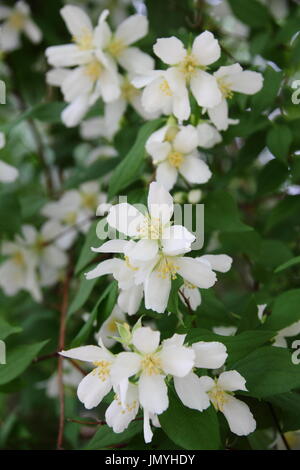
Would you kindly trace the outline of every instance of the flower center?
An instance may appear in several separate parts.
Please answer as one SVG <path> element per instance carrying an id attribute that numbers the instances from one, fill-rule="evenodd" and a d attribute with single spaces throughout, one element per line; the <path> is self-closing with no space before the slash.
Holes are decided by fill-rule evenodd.
<path id="1" fill-rule="evenodd" d="M 220 78 L 217 79 L 217 80 L 219 88 L 225 100 L 226 99 L 231 99 L 233 96 L 233 92 L 231 89 L 232 84 L 228 82 L 226 82 L 226 78 L 224 77 Z"/>
<path id="2" fill-rule="evenodd" d="M 149 376 L 154 375 L 160 374 L 161 368 L 161 363 L 160 359 L 157 355 L 153 354 L 146 354 L 143 358 L 141 364 L 142 369 L 145 374 Z"/>
<path id="3" fill-rule="evenodd" d="M 19 266 L 24 266 L 25 264 L 25 260 L 23 255 L 22 252 L 18 251 L 14 254 L 13 258 L 13 262 Z"/>
<path id="4" fill-rule="evenodd" d="M 179 152 L 173 151 L 167 157 L 170 164 L 172 166 L 176 168 L 178 168 L 182 165 L 184 158 L 183 154 Z"/>
<path id="5" fill-rule="evenodd" d="M 130 263 L 130 262 L 128 257 L 126 256 L 124 257 L 126 265 L 129 269 L 130 269 L 134 271 L 136 271 L 139 269 L 135 267 Z"/>
<path id="6" fill-rule="evenodd" d="M 172 96 L 173 94 L 173 93 L 167 81 L 168 80 L 163 80 L 159 87 L 161 91 L 162 91 L 164 95 L 168 96 Z"/>
<path id="7" fill-rule="evenodd" d="M 77 216 L 76 212 L 68 212 L 63 219 L 63 223 L 64 222 L 69 225 L 73 225 L 75 224 L 77 220 Z"/>
<path id="8" fill-rule="evenodd" d="M 159 218 L 149 217 L 142 223 L 138 229 L 139 234 L 140 238 L 155 240 L 159 240 L 161 238 L 162 232 L 162 228 L 161 223 Z"/>
<path id="9" fill-rule="evenodd" d="M 97 206 L 97 202 L 98 202 L 96 194 L 91 194 L 83 193 L 81 194 L 82 200 L 82 206 L 89 209 L 95 209 Z"/>
<path id="10" fill-rule="evenodd" d="M 26 19 L 26 17 L 20 12 L 15 12 L 11 14 L 8 20 L 10 26 L 14 29 L 18 31 L 20 31 L 23 27 L 25 23 Z"/>
<path id="11" fill-rule="evenodd" d="M 111 319 L 107 326 L 108 331 L 112 333 L 115 333 L 117 330 L 116 319 L 114 318 L 112 319 Z"/>
<path id="12" fill-rule="evenodd" d="M 179 266 L 175 264 L 174 260 L 176 259 L 174 257 L 173 259 L 170 257 L 162 256 L 156 268 L 156 272 L 157 271 L 159 276 L 163 279 L 171 278 L 173 280 L 177 278 L 177 272 L 179 268 Z"/>
<path id="13" fill-rule="evenodd" d="M 93 36 L 92 32 L 87 29 L 83 29 L 83 33 L 81 35 L 73 37 L 74 43 L 75 41 L 80 50 L 88 50 L 93 48 Z"/>
<path id="14" fill-rule="evenodd" d="M 94 60 L 87 65 L 86 65 L 85 69 L 85 73 L 90 77 L 92 81 L 96 81 L 100 76 L 102 72 L 102 65 L 98 60 Z"/>
<path id="15" fill-rule="evenodd" d="M 113 39 L 107 47 L 108 52 L 114 57 L 117 57 L 122 53 L 126 46 L 125 45 L 120 39 L 115 39 L 117 38 Z"/>
<path id="16" fill-rule="evenodd" d="M 190 80 L 190 79 L 193 75 L 197 69 L 198 65 L 196 58 L 191 54 L 187 54 L 184 59 L 179 65 L 180 70 L 183 74 L 186 79 L 186 80 Z"/>
<path id="17" fill-rule="evenodd" d="M 98 376 L 102 382 L 106 381 L 109 376 L 110 372 L 110 368 L 112 363 L 110 361 L 106 361 L 105 360 L 101 361 L 97 361 L 93 363 L 96 367 L 97 368 L 92 371 L 93 375 L 98 375 Z"/>
<path id="18" fill-rule="evenodd" d="M 215 385 L 208 393 L 215 409 L 218 411 L 218 410 L 222 412 L 224 411 L 224 406 L 228 401 L 228 394 L 222 389 L 217 385 Z"/>
<path id="19" fill-rule="evenodd" d="M 122 93 L 122 97 L 127 101 L 129 101 L 131 100 L 138 95 L 139 92 L 138 91 L 128 80 L 125 80 L 121 88 Z"/>

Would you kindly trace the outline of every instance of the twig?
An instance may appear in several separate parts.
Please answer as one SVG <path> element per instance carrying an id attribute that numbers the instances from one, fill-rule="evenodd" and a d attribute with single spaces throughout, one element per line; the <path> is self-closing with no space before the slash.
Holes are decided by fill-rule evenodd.
<path id="1" fill-rule="evenodd" d="M 269 408 L 276 427 L 279 433 L 286 448 L 286 450 L 291 450 L 291 449 L 284 434 L 282 430 L 278 419 L 273 406 L 270 402 L 268 402 Z"/>
<path id="2" fill-rule="evenodd" d="M 64 394 L 63 371 L 63 356 L 59 356 L 58 361 L 58 377 L 59 399 L 60 408 L 59 425 L 57 441 L 57 449 L 62 450 L 63 439 L 64 429 L 64 417 L 65 405 Z M 69 285 L 71 277 L 70 269 L 63 284 L 62 295 L 62 299 L 60 321 L 59 341 L 58 346 L 59 351 L 64 350 L 65 341 L 65 337 L 66 315 L 68 306 L 69 292 Z"/>
<path id="3" fill-rule="evenodd" d="M 186 297 L 182 290 L 179 290 L 179 292 L 183 299 L 188 309 L 189 313 L 189 314 L 194 315 L 194 314 L 191 307 L 189 299 Z"/>
<path id="4" fill-rule="evenodd" d="M 64 359 L 66 359 L 70 362 L 72 366 L 82 373 L 84 376 L 87 375 L 87 372 L 78 365 L 73 359 L 65 357 L 67 358 Z"/>
<path id="5" fill-rule="evenodd" d="M 66 419 L 67 422 L 71 422 L 83 425 L 92 425 L 99 426 L 104 425 L 107 423 L 104 421 L 99 421 L 101 420 L 93 421 L 83 421 L 75 419 L 67 418 Z"/>
<path id="6" fill-rule="evenodd" d="M 47 355 L 40 356 L 36 358 L 31 362 L 33 363 L 37 363 L 41 361 L 53 358 L 57 356 L 58 354 L 58 353 L 56 350 L 55 352 L 47 354 Z"/>

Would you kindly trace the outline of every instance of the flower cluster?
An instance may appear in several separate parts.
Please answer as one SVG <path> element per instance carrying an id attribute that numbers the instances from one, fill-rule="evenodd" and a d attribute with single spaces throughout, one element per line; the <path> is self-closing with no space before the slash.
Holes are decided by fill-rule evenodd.
<path id="1" fill-rule="evenodd" d="M 151 442 L 153 433 L 151 429 L 150 420 L 154 426 L 160 426 L 159 417 L 169 406 L 168 387 L 173 383 L 177 394 L 183 404 L 189 408 L 202 412 L 212 404 L 216 410 L 222 412 L 226 418 L 232 432 L 240 436 L 249 434 L 255 430 L 256 423 L 247 404 L 233 396 L 235 391 L 247 391 L 244 378 L 236 371 L 223 371 L 217 379 L 206 376 L 197 376 L 201 369 L 218 369 L 224 366 L 227 356 L 226 348 L 221 342 L 196 342 L 189 346 L 185 344 L 186 335 L 176 334 L 160 343 L 160 333 L 148 327 L 142 327 L 139 321 L 132 329 L 126 324 L 119 327 L 120 340 L 126 351 L 113 355 L 99 340 L 99 346 L 84 346 L 60 352 L 65 357 L 88 362 L 94 364 L 94 369 L 83 378 L 78 387 L 77 393 L 79 399 L 88 410 L 98 406 L 104 397 L 113 389 L 115 393 L 114 399 L 107 409 L 105 415 L 106 422 L 117 433 L 123 432 L 136 417 L 140 408 L 143 412 L 144 426 L 144 438 L 146 443 Z"/>

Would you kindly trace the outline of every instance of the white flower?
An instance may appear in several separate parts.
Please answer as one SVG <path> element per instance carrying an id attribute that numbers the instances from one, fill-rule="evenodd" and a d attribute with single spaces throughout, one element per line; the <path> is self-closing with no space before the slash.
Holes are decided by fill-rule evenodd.
<path id="1" fill-rule="evenodd" d="M 189 183 L 199 184 L 207 182 L 212 175 L 206 163 L 200 158 L 200 154 L 197 150 L 198 142 L 198 136 L 196 128 L 191 125 L 185 126 L 176 126 L 168 125 L 153 133 L 146 142 L 146 149 L 153 159 L 153 163 L 157 165 L 156 176 L 157 182 L 163 185 L 168 190 L 172 189 L 176 182 L 178 173 L 182 175 Z"/>
<path id="2" fill-rule="evenodd" d="M 0 182 L 9 183 L 15 181 L 18 177 L 19 173 L 17 169 L 14 167 L 2 161 L 0 161 Z M 1 132 L 0 133 L 0 151 L 5 145 L 5 134 Z M 0 15 L 1 13 L 1 8 L 0 10 Z"/>
<path id="3" fill-rule="evenodd" d="M 243 71 L 242 67 L 237 63 L 232 65 L 220 67 L 218 71 L 213 74 L 217 81 L 219 89 L 222 95 L 222 100 L 216 106 L 207 106 L 207 111 L 210 119 L 218 130 L 226 130 L 231 122 L 228 116 L 228 108 L 227 99 L 229 99 L 233 96 L 233 92 L 238 92 L 251 95 L 256 93 L 263 87 L 263 76 L 259 73 L 252 71 Z"/>
<path id="4" fill-rule="evenodd" d="M 288 344 L 285 338 L 296 336 L 300 333 L 300 321 L 297 321 L 291 325 L 279 331 L 276 337 L 275 336 L 275 341 L 272 346 L 288 348 Z"/>
<path id="5" fill-rule="evenodd" d="M 212 328 L 213 332 L 216 334 L 223 336 L 234 336 L 237 330 L 237 327 L 235 326 L 225 326 L 219 325 L 221 326 L 216 326 Z"/>
<path id="6" fill-rule="evenodd" d="M 197 128 L 198 134 L 198 144 L 200 147 L 207 148 L 211 148 L 222 141 L 222 138 L 220 134 L 217 129 L 213 126 L 205 122 L 198 124 Z"/>
<path id="7" fill-rule="evenodd" d="M 169 404 L 167 387 L 165 381 L 165 376 L 170 375 L 177 377 L 184 377 L 190 372 L 194 364 L 195 352 L 190 348 L 183 346 L 185 335 L 175 335 L 171 338 L 162 342 L 160 347 L 160 332 L 151 330 L 149 327 L 140 327 L 133 332 L 132 337 L 132 345 L 135 352 L 123 352 L 118 354 L 111 370 L 111 375 L 114 386 L 120 388 L 120 393 L 121 403 L 125 399 L 128 386 L 128 379 L 134 376 L 138 377 L 138 398 L 141 406 L 150 413 L 157 414 L 161 414 L 167 409 Z"/>
<path id="8" fill-rule="evenodd" d="M 68 362 L 64 360 L 63 369 L 63 382 L 65 387 L 69 387 L 73 389 L 77 387 L 78 383 L 82 379 L 82 374 L 72 365 Z M 59 374 L 55 373 L 47 380 L 46 385 L 46 395 L 51 398 L 57 398 L 59 395 L 58 379 L 58 375 Z"/>
<path id="9" fill-rule="evenodd" d="M 84 404 L 85 408 L 90 409 L 96 407 L 109 392 L 112 388 L 111 375 L 111 368 L 116 357 L 106 349 L 100 342 L 99 346 L 90 345 L 71 349 L 67 351 L 61 351 L 60 353 L 62 356 L 91 363 L 96 367 L 93 370 L 83 378 L 78 387 L 77 391 L 77 395 L 80 401 Z"/>
<path id="10" fill-rule="evenodd" d="M 201 263 L 210 267 L 214 271 L 220 272 L 224 273 L 229 271 L 231 267 L 232 262 L 232 258 L 224 254 L 218 255 L 204 255 L 200 257 L 196 257 L 195 260 Z M 192 310 L 196 310 L 201 303 L 201 295 L 198 288 L 190 282 L 185 282 L 181 288 L 179 294 L 182 301 L 187 300 Z"/>
<path id="11" fill-rule="evenodd" d="M 118 332 L 117 323 L 121 323 L 125 322 L 126 318 L 124 312 L 116 305 L 107 319 L 103 323 L 100 329 L 96 335 L 97 340 L 101 339 L 105 347 L 109 348 L 113 346 L 116 342 L 112 336 L 119 336 Z"/>
<path id="12" fill-rule="evenodd" d="M 119 25 L 113 34 L 111 30 L 106 20 L 106 19 L 109 14 L 109 10 L 104 10 L 100 17 L 98 25 L 95 31 L 95 41 L 100 48 L 114 59 L 125 69 L 130 72 L 138 73 L 142 73 L 147 71 L 153 69 L 154 63 L 153 59 L 147 54 L 143 53 L 140 49 L 130 46 L 148 33 L 148 21 L 145 16 L 137 14 L 131 16 L 127 18 Z"/>
<path id="13" fill-rule="evenodd" d="M 232 392 L 239 390 L 247 391 L 245 379 L 236 371 L 227 371 L 220 374 L 219 378 L 215 380 L 207 376 L 200 377 L 199 380 L 203 391 L 207 393 L 209 399 L 217 411 L 221 411 L 224 415 L 229 425 L 231 431 L 235 434 L 241 436 L 247 435 L 253 432 L 256 428 L 256 422 L 247 404 L 242 401 L 235 398 Z"/>
<path id="14" fill-rule="evenodd" d="M 71 103 L 64 110 L 62 114 L 62 120 L 69 127 L 77 125 L 81 120 L 88 110 L 97 100 L 101 96 L 105 102 L 113 101 L 119 97 L 120 93 L 119 81 L 116 64 L 109 55 L 105 53 L 99 48 L 97 34 L 97 27 L 94 31 L 90 20 L 83 10 L 75 6 L 68 5 L 61 9 L 61 14 L 73 38 L 75 43 L 66 45 L 49 47 L 46 51 L 46 55 L 49 63 L 58 69 L 50 72 L 47 76 L 48 83 L 56 86 L 60 86 L 66 102 Z M 64 67 L 76 67 L 73 69 L 69 70 Z"/>
<path id="15" fill-rule="evenodd" d="M 30 17 L 30 7 L 23 1 L 18 1 L 13 8 L 2 6 L 0 8 L 0 21 L 5 20 L 0 29 L 0 46 L 3 51 L 12 51 L 20 47 L 20 36 L 23 32 L 28 38 L 28 39 L 34 43 L 38 43 L 41 41 L 42 35 L 40 30 Z"/>
<path id="16" fill-rule="evenodd" d="M 156 257 L 161 246 L 165 253 L 172 256 L 181 253 L 185 253 L 191 250 L 191 243 L 196 239 L 185 227 L 178 225 L 170 226 L 170 222 L 173 212 L 173 200 L 170 194 L 159 184 L 155 182 L 150 184 L 148 199 L 148 214 L 144 215 L 133 206 L 127 203 L 122 203 L 111 207 L 107 219 L 108 223 L 111 227 L 128 236 L 140 240 L 132 248 L 129 255 L 130 259 L 143 262 L 152 260 Z"/>
<path id="17" fill-rule="evenodd" d="M 195 204 L 199 203 L 202 197 L 202 192 L 200 189 L 197 189 L 189 191 L 187 198 L 189 203 L 191 204 Z"/>
<path id="18" fill-rule="evenodd" d="M 168 82 L 171 86 L 171 92 L 176 89 L 181 90 L 185 90 L 188 85 L 199 106 L 206 107 L 213 107 L 220 103 L 222 96 L 217 84 L 216 78 L 205 71 L 208 66 L 218 60 L 220 56 L 220 47 L 217 41 L 211 32 L 206 31 L 196 37 L 190 50 L 186 50 L 182 42 L 177 37 L 164 38 L 158 39 L 154 46 L 154 52 L 163 62 L 171 66 L 171 75 Z M 187 93 L 184 108 L 185 120 L 190 116 L 190 106 Z M 178 119 L 182 118 L 175 114 Z"/>
<path id="19" fill-rule="evenodd" d="M 105 418 L 107 425 L 111 427 L 115 433 L 121 433 L 127 428 L 131 421 L 135 419 L 139 409 L 138 388 L 135 384 L 129 383 L 125 399 L 123 403 L 121 402 L 120 397 L 116 394 L 113 401 L 107 409 L 105 414 Z"/>
<path id="20" fill-rule="evenodd" d="M 200 411 L 202 411 L 210 406 L 209 398 L 202 386 L 201 380 L 192 370 L 188 375 L 183 378 L 178 377 L 174 378 L 174 384 L 176 392 L 185 406 Z M 228 355 L 226 351 L 226 347 L 221 343 L 217 342 L 204 342 L 200 341 L 191 345 L 195 353 L 195 367 L 209 369 L 216 369 L 222 367 L 226 360 Z"/>

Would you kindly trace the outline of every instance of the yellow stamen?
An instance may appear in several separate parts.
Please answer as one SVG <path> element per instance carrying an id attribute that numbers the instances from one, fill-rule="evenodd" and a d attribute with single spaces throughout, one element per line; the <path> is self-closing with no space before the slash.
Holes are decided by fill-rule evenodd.
<path id="1" fill-rule="evenodd" d="M 98 201 L 97 195 L 95 194 L 81 193 L 82 202 L 82 206 L 89 209 L 94 209 L 97 207 Z"/>
<path id="2" fill-rule="evenodd" d="M 77 219 L 77 217 L 76 212 L 68 212 L 64 218 L 63 217 L 63 222 L 64 222 L 69 225 L 74 225 L 76 223 Z"/>
<path id="3" fill-rule="evenodd" d="M 85 66 L 85 73 L 93 80 L 91 81 L 96 81 L 100 76 L 102 72 L 102 65 L 99 61 L 95 60 L 94 60 Z"/>
<path id="4" fill-rule="evenodd" d="M 194 74 L 199 66 L 197 60 L 192 54 L 188 54 L 180 64 L 179 69 L 184 76 L 185 76 L 186 80 L 190 80 L 191 78 Z"/>
<path id="5" fill-rule="evenodd" d="M 138 91 L 126 78 L 124 82 L 122 85 L 121 90 L 122 96 L 126 101 L 130 101 L 140 93 Z"/>
<path id="6" fill-rule="evenodd" d="M 172 166 L 176 168 L 180 168 L 184 160 L 184 156 L 183 154 L 179 152 L 173 151 L 167 157 L 170 164 Z"/>
<path id="7" fill-rule="evenodd" d="M 145 374 L 149 376 L 154 375 L 160 374 L 161 370 L 161 363 L 160 359 L 157 355 L 153 354 L 148 354 L 143 357 L 141 364 L 142 369 Z"/>
<path id="8" fill-rule="evenodd" d="M 126 404 L 124 409 L 121 410 L 122 414 L 125 414 L 126 412 L 130 412 L 134 410 L 137 406 L 137 401 L 135 400 L 130 403 L 131 404 Z M 117 403 L 118 406 L 122 407 L 122 404 L 119 396 L 115 394 L 114 399 Z"/>
<path id="9" fill-rule="evenodd" d="M 73 41 L 76 43 L 80 50 L 89 50 L 93 48 L 93 36 L 92 32 L 87 29 L 83 29 L 83 30 L 82 34 L 77 36 L 73 37 Z"/>
<path id="10" fill-rule="evenodd" d="M 137 268 L 132 265 L 131 264 L 128 257 L 126 256 L 124 257 L 126 265 L 129 269 L 130 269 L 134 271 L 136 271 L 139 269 Z"/>
<path id="11" fill-rule="evenodd" d="M 139 233 L 140 238 L 155 240 L 159 240 L 161 238 L 162 232 L 162 228 L 161 224 L 160 219 L 152 217 L 152 218 L 148 217 L 137 229 Z"/>
<path id="12" fill-rule="evenodd" d="M 227 393 L 216 384 L 208 393 L 215 409 L 218 411 L 218 410 L 222 412 L 224 411 L 224 406 L 228 401 L 229 397 L 228 393 Z"/>
<path id="13" fill-rule="evenodd" d="M 171 257 L 162 256 L 156 268 L 156 270 L 161 278 L 164 279 L 170 278 L 174 280 L 177 278 L 177 272 L 179 268 L 179 266 L 175 264 L 174 260 L 175 258 L 172 259 Z"/>
<path id="14" fill-rule="evenodd" d="M 14 263 L 20 266 L 24 266 L 25 264 L 24 256 L 23 256 L 22 252 L 19 251 L 15 253 L 12 259 Z"/>
<path id="15" fill-rule="evenodd" d="M 112 319 L 111 319 L 107 326 L 108 331 L 112 333 L 115 333 L 117 330 L 116 319 L 114 318 Z"/>
<path id="16" fill-rule="evenodd" d="M 120 39 L 113 39 L 110 43 L 107 48 L 107 50 L 113 57 L 117 57 L 122 53 L 126 46 Z"/>
<path id="17" fill-rule="evenodd" d="M 96 367 L 97 368 L 92 371 L 93 375 L 98 375 L 98 376 L 103 382 L 106 381 L 109 376 L 110 372 L 110 368 L 112 363 L 110 361 L 106 361 L 105 360 L 101 361 L 97 361 L 93 363 Z"/>
<path id="18" fill-rule="evenodd" d="M 167 96 L 172 96 L 173 94 L 173 93 L 167 81 L 168 80 L 163 80 L 159 87 L 162 92 Z"/>
<path id="19" fill-rule="evenodd" d="M 8 19 L 8 22 L 11 27 L 16 30 L 19 31 L 23 28 L 26 20 L 26 16 L 20 12 L 16 11 L 17 12 L 13 12 Z"/>
<path id="20" fill-rule="evenodd" d="M 224 78 L 218 78 L 217 80 L 219 88 L 222 94 L 225 99 L 231 99 L 233 96 L 233 92 L 231 89 L 232 84 L 228 82 L 225 81 L 227 80 L 223 77 Z"/>

